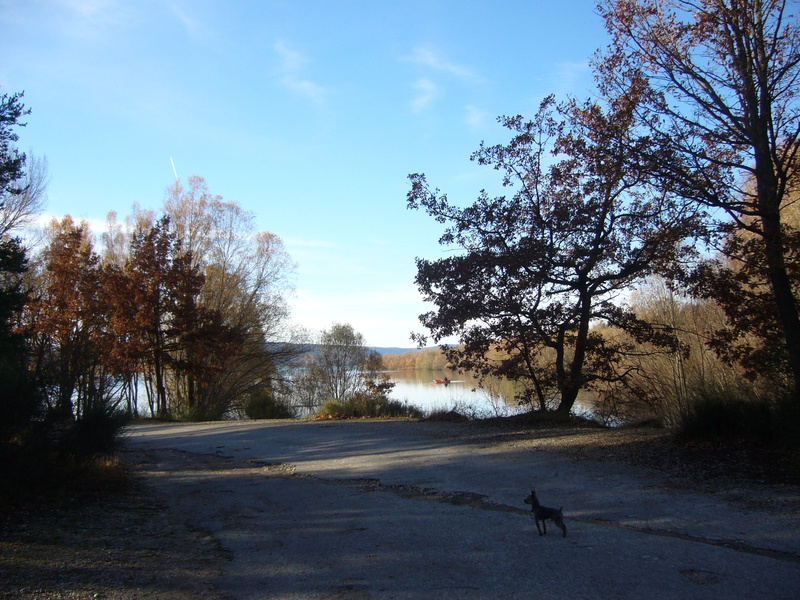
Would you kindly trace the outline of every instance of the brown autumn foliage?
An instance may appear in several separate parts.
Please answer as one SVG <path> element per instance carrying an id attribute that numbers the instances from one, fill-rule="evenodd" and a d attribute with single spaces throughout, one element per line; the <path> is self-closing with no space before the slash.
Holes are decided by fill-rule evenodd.
<path id="1" fill-rule="evenodd" d="M 170 205 L 181 227 L 173 227 L 170 214 L 155 220 L 154 214 L 135 209 L 127 231 L 111 215 L 109 231 L 103 236 L 105 256 L 95 253 L 87 223 L 76 224 L 68 217 L 50 226 L 48 243 L 38 258 L 30 279 L 35 291 L 23 319 L 32 341 L 32 364 L 41 390 L 54 413 L 64 417 L 79 416 L 96 405 L 121 408 L 135 415 L 143 389 L 152 415 L 162 417 L 219 418 L 230 410 L 243 409 L 252 394 L 270 393 L 278 378 L 276 366 L 286 352 L 281 345 L 272 343 L 286 314 L 282 296 L 283 282 L 291 266 L 276 235 L 246 231 L 250 218 L 233 203 L 214 202 L 214 209 L 190 195 Z M 190 250 L 191 236 L 184 236 L 188 222 L 210 216 L 216 220 L 204 231 L 214 243 L 195 247 L 200 257 Z M 201 178 L 192 178 L 193 190 L 206 188 Z"/>
<path id="2" fill-rule="evenodd" d="M 184 378 L 189 391 L 186 401 L 190 410 L 196 408 L 196 390 L 225 367 L 225 362 L 236 353 L 241 342 L 241 334 L 235 329 L 224 325 L 218 311 L 200 306 L 198 302 L 205 279 L 197 267 L 192 265 L 192 257 L 169 230 L 169 220 L 165 216 L 149 230 L 135 233 L 131 243 L 131 251 L 123 273 L 127 280 L 121 287 L 128 297 L 123 300 L 124 310 L 133 305 L 137 309 L 128 322 L 129 332 L 142 343 L 143 352 L 139 358 L 155 384 L 156 415 L 164 417 L 170 414 L 167 390 L 168 378 Z"/>
<path id="3" fill-rule="evenodd" d="M 623 173 L 640 177 L 632 189 L 651 186 L 665 195 L 677 195 L 686 210 L 704 220 L 694 232 L 712 245 L 720 242 L 723 259 L 703 262 L 687 279 L 685 265 L 695 265 L 701 257 L 688 255 L 654 265 L 651 272 L 688 282 L 695 299 L 673 297 L 659 313 L 640 306 L 632 314 L 654 318 L 653 327 L 677 341 L 659 348 L 623 335 L 610 326 L 626 323 L 595 313 L 592 325 L 563 322 L 563 333 L 582 344 L 550 346 L 577 366 L 571 383 L 557 360 L 554 381 L 531 371 L 530 381 L 584 388 L 593 387 L 621 409 L 620 398 L 651 407 L 671 421 L 693 399 L 724 388 L 724 395 L 762 395 L 800 400 L 800 305 L 798 292 L 800 239 L 789 208 L 795 200 L 800 180 L 800 21 L 786 0 L 730 2 L 726 0 L 603 0 L 597 5 L 613 41 L 594 61 L 600 100 L 583 104 L 573 101 L 569 110 L 605 155 L 602 167 L 620 166 Z M 516 238 L 534 229 L 527 218 L 502 201 L 484 194 L 474 206 L 460 212 L 450 206 L 445 195 L 428 189 L 423 176 L 413 175 L 410 201 L 423 205 L 441 222 L 453 222 L 442 242 L 460 243 L 477 257 L 473 265 L 458 257 L 434 262 L 420 261 L 418 281 L 440 310 L 422 317 L 435 336 L 459 334 L 467 350 L 491 370 L 499 372 L 486 358 L 493 344 L 506 344 L 506 355 L 513 357 L 513 345 L 525 340 L 527 330 L 517 326 L 541 307 L 569 307 L 548 290 L 538 296 L 527 287 L 532 278 L 516 280 L 509 261 L 500 264 L 495 257 Z M 540 169 L 518 168 L 503 180 L 506 186 L 521 174 L 529 182 L 540 181 Z M 588 255 L 590 246 L 577 239 L 564 247 L 571 257 Z M 539 137 L 530 134 L 497 156 L 504 159 Z M 564 262 L 555 249 L 544 254 L 556 258 L 543 274 L 553 277 Z M 584 362 L 585 340 L 592 340 L 597 360 L 593 366 Z M 605 373 L 596 370 L 615 347 L 622 350 Z M 535 255 L 528 253 L 516 270 L 534 272 Z M 605 108 L 628 108 L 623 119 L 607 119 Z M 518 310 L 524 297 L 547 300 Z M 492 336 L 481 335 L 482 322 L 496 325 Z M 491 216 L 481 227 L 471 227 L 482 211 Z M 489 164 L 492 157 L 480 151 L 475 158 Z M 564 226 L 555 228 L 550 239 L 559 239 Z M 541 343 L 526 354 L 540 356 Z M 568 279 L 561 276 L 558 289 L 565 290 Z M 648 249 L 645 240 L 634 251 Z M 507 376 L 520 377 L 520 372 L 507 371 Z"/>
<path id="4" fill-rule="evenodd" d="M 216 370 L 213 377 L 202 387 L 193 391 L 189 381 L 182 379 L 173 379 L 172 388 L 177 406 L 183 408 L 191 405 L 210 416 L 223 414 L 225 410 L 234 410 L 243 416 L 251 398 L 273 395 L 285 383 L 279 368 L 294 359 L 298 347 L 284 342 L 291 342 L 295 335 L 286 325 L 289 312 L 286 300 L 287 291 L 291 289 L 294 266 L 278 236 L 268 231 L 256 231 L 254 214 L 243 210 L 237 203 L 223 200 L 220 196 L 211 193 L 202 177 L 191 175 L 185 188 L 178 182 L 167 191 L 163 209 L 169 217 L 177 238 L 191 254 L 192 265 L 203 273 L 205 281 L 198 299 L 200 306 L 216 312 L 224 325 L 237 331 L 242 340 L 238 351 L 230 354 L 224 368 Z M 192 404 L 187 401 L 193 393 L 197 401 Z"/>
<path id="5" fill-rule="evenodd" d="M 27 307 L 33 351 L 35 379 L 49 383 L 54 392 L 51 397 L 51 410 L 64 419 L 89 408 L 103 393 L 103 377 L 98 375 L 98 370 L 102 370 L 100 340 L 106 311 L 98 292 L 101 282 L 101 269 L 85 224 L 75 224 L 69 216 L 60 221 L 53 221 L 48 230 L 49 242 L 42 253 L 40 266 L 36 279 L 36 295 Z"/>
<path id="6" fill-rule="evenodd" d="M 654 418 L 664 426 L 675 427 L 688 415 L 698 401 L 706 397 L 735 396 L 740 399 L 756 397 L 766 391 L 765 387 L 745 378 L 743 369 L 722 359 L 708 344 L 714 331 L 727 326 L 728 322 L 722 309 L 713 302 L 680 295 L 662 278 L 653 278 L 633 295 L 631 301 L 632 307 L 640 317 L 672 331 L 679 342 L 673 348 L 657 347 L 647 344 L 634 344 L 624 364 L 629 373 L 623 384 L 607 388 L 595 397 L 595 408 L 603 419 L 642 420 Z M 598 325 L 607 336 L 626 337 L 623 331 L 610 329 L 605 325 Z"/>
<path id="7" fill-rule="evenodd" d="M 800 307 L 796 292 L 796 232 L 786 227 L 784 208 L 797 186 L 800 169 L 800 112 L 797 81 L 800 76 L 800 17 L 786 0 L 697 0 L 603 0 L 598 7 L 613 41 L 594 63 L 600 93 L 611 101 L 622 93 L 637 100 L 636 127 L 653 141 L 659 152 L 639 152 L 635 144 L 630 144 L 629 162 L 696 204 L 724 213 L 728 226 L 725 252 L 743 262 L 735 277 L 717 277 L 705 296 L 716 296 L 729 313 L 733 327 L 750 328 L 770 340 L 776 352 L 753 349 L 738 358 L 760 364 L 776 363 L 795 400 L 800 402 Z M 753 236 L 730 235 L 731 228 Z M 737 333 L 720 343 L 724 345 L 736 340 Z"/>
<path id="8" fill-rule="evenodd" d="M 507 195 L 491 197 L 484 191 L 467 209 L 451 204 L 444 193 L 429 186 L 424 175 L 411 175 L 410 208 L 420 207 L 448 227 L 439 243 L 460 249 L 459 253 L 432 261 L 418 258 L 416 282 L 425 300 L 433 303 L 436 309 L 420 317 L 435 341 L 457 335 L 460 345 L 445 351 L 450 361 L 462 369 L 477 373 L 480 377 L 497 376 L 520 382 L 524 387 L 524 400 L 544 412 L 552 410 L 566 419 L 582 390 L 626 376 L 619 366 L 629 349 L 627 344 L 599 335 L 592 323 L 605 320 L 629 332 L 633 339 L 670 346 L 674 340 L 666 331 L 652 328 L 614 299 L 658 269 L 690 255 L 700 218 L 678 195 L 653 185 L 626 161 L 627 145 L 616 140 L 636 136 L 632 128 L 637 103 L 622 95 L 606 108 L 592 104 L 556 106 L 552 97 L 545 100 L 532 121 L 519 116 L 500 119 L 513 135 L 508 144 L 481 147 L 471 158 L 500 172 Z M 641 145 L 651 149 L 649 141 L 642 138 Z"/>
<path id="9" fill-rule="evenodd" d="M 385 369 L 390 370 L 439 370 L 452 368 L 443 351 L 439 347 L 423 349 L 399 354 L 384 354 L 382 357 Z"/>
<path id="10" fill-rule="evenodd" d="M 87 224 L 78 225 L 68 217 L 51 225 L 49 242 L 42 253 L 37 276 L 36 298 L 27 307 L 32 338 L 37 378 L 49 392 L 54 413 L 64 418 L 81 414 L 115 397 L 119 399 L 132 392 L 131 377 L 139 372 L 155 385 L 153 413 L 165 417 L 169 412 L 166 381 L 170 375 L 187 377 L 197 386 L 221 369 L 220 362 L 235 354 L 240 339 L 236 331 L 224 325 L 218 313 L 197 305 L 204 279 L 169 233 L 168 220 L 163 219 L 150 229 L 134 235 L 129 255 L 123 267 L 111 264 L 103 265 L 94 250 Z"/>
<path id="11" fill-rule="evenodd" d="M 696 297 L 715 302 L 724 312 L 727 318 L 724 325 L 709 332 L 709 344 L 726 361 L 738 364 L 751 379 L 769 378 L 777 390 L 784 390 L 784 394 L 790 394 L 792 389 L 791 362 L 783 336 L 779 311 L 774 299 L 768 273 L 769 268 L 764 259 L 764 238 L 748 228 L 734 229 L 730 227 L 719 256 L 704 262 L 693 272 L 688 280 L 690 290 Z M 800 304 L 800 207 L 798 203 L 799 193 L 795 192 L 787 197 L 781 209 L 784 250 L 787 261 L 786 270 L 789 277 L 794 298 Z"/>

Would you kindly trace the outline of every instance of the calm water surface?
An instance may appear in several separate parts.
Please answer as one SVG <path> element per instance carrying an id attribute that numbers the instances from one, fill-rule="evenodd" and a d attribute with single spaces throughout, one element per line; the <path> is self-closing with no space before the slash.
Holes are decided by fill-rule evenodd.
<path id="1" fill-rule="evenodd" d="M 456 410 L 460 413 L 472 417 L 510 416 L 528 410 L 517 406 L 514 400 L 515 390 L 511 382 L 489 381 L 486 385 L 486 389 L 478 388 L 475 380 L 469 375 L 458 374 L 443 370 L 409 370 L 387 372 L 395 386 L 390 394 L 391 398 L 416 406 L 425 412 Z M 573 409 L 574 413 L 592 417 L 593 413 L 589 404 L 582 402 L 580 396 Z M 451 380 L 449 384 L 436 384 L 433 380 L 446 378 Z"/>
<path id="2" fill-rule="evenodd" d="M 517 413 L 520 409 L 506 401 L 506 396 L 513 401 L 513 390 L 489 390 L 477 388 L 475 380 L 468 375 L 462 375 L 442 370 L 410 370 L 389 372 L 390 379 L 396 384 L 391 393 L 391 398 L 416 406 L 426 412 L 455 410 L 469 416 L 505 416 Z M 435 384 L 434 379 L 442 379 L 446 377 L 452 381 L 448 384 Z"/>

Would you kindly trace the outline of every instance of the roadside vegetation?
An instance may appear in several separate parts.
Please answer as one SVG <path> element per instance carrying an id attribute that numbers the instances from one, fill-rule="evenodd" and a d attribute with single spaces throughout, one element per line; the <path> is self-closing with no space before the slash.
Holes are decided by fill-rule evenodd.
<path id="1" fill-rule="evenodd" d="M 295 368 L 292 383 L 281 398 L 282 402 L 293 407 L 296 415 L 324 419 L 410 417 L 421 416 L 421 411 L 388 397 L 394 386 L 385 372 L 386 366 L 382 356 L 366 346 L 363 335 L 355 331 L 350 324 L 335 323 L 330 329 L 322 331 L 314 344 Z"/>
<path id="2" fill-rule="evenodd" d="M 167 190 L 161 215 L 135 207 L 123 224 L 110 212 L 106 232 L 96 237 L 86 224 L 66 216 L 47 225 L 42 241 L 29 249 L 18 235 L 43 210 L 47 180 L 46 162 L 17 150 L 18 133 L 30 112 L 19 93 L 0 95 L 0 405 L 0 474 L 3 492 L 68 487 L 106 467 L 114 471 L 112 456 L 119 433 L 128 419 L 145 416 L 189 420 L 217 419 L 231 415 L 277 416 L 276 390 L 286 383 L 283 369 L 303 352 L 288 327 L 286 294 L 291 288 L 293 266 L 277 235 L 254 230 L 254 216 L 210 193 L 202 178 L 192 176 L 185 188 L 180 181 Z"/>

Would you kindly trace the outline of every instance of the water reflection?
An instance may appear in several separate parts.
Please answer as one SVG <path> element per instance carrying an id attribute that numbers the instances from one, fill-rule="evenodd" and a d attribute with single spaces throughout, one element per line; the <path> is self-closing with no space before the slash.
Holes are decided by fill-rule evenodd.
<path id="1" fill-rule="evenodd" d="M 391 398 L 411 404 L 426 412 L 455 410 L 470 417 L 506 416 L 525 411 L 519 408 L 513 400 L 515 391 L 511 382 L 494 382 L 487 385 L 485 389 L 477 387 L 477 383 L 471 376 L 458 374 L 442 370 L 410 370 L 408 371 L 393 371 L 388 373 L 395 386 L 391 393 Z M 435 383 L 446 379 L 448 383 Z"/>
<path id="2" fill-rule="evenodd" d="M 514 399 L 519 390 L 514 382 L 489 377 L 482 388 L 478 387 L 476 380 L 469 375 L 459 374 L 444 370 L 409 370 L 387 372 L 392 381 L 396 384 L 389 397 L 418 407 L 426 413 L 453 410 L 472 418 L 482 418 L 498 416 L 509 416 L 525 412 L 529 407 L 519 407 Z M 591 401 L 586 393 L 581 393 L 572 410 L 573 414 L 592 419 L 598 420 Z M 435 383 L 448 379 L 448 383 Z"/>

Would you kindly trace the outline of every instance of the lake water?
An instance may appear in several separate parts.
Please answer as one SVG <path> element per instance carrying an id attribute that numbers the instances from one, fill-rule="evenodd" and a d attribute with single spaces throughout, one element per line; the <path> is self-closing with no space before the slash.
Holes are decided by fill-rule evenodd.
<path id="1" fill-rule="evenodd" d="M 525 411 L 505 401 L 504 397 L 513 398 L 513 390 L 489 390 L 477 388 L 476 382 L 468 375 L 461 375 L 442 370 L 412 370 L 408 371 L 395 371 L 387 373 L 395 385 L 389 397 L 417 407 L 426 412 L 455 410 L 468 416 L 506 416 Z M 442 379 L 446 377 L 451 380 L 449 384 L 435 384 L 434 379 Z"/>
<path id="2" fill-rule="evenodd" d="M 481 418 L 512 415 L 527 411 L 528 407 L 519 407 L 514 400 L 515 391 L 512 382 L 489 381 L 486 385 L 487 389 L 477 388 L 477 382 L 469 375 L 462 375 L 443 370 L 409 370 L 407 371 L 393 371 L 387 373 L 395 385 L 390 394 L 391 399 L 402 401 L 419 408 L 426 413 L 454 410 L 467 416 Z M 592 417 L 592 411 L 590 406 L 581 402 L 579 398 L 573 409 L 574 413 Z M 446 378 L 451 380 L 449 384 L 436 384 L 433 380 Z"/>

